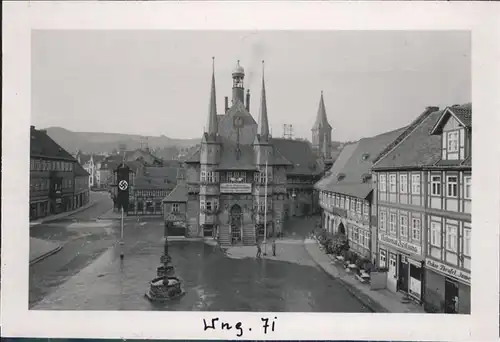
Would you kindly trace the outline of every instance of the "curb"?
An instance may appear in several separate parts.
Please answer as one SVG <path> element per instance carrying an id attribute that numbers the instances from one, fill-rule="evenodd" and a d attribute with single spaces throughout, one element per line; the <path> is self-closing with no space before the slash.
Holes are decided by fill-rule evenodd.
<path id="1" fill-rule="evenodd" d="M 336 277 L 326 270 L 311 254 L 307 248 L 305 248 L 308 253 L 313 260 L 319 267 L 322 270 L 333 279 L 338 280 L 341 285 L 355 298 L 363 305 L 368 308 L 371 312 L 376 313 L 389 313 L 389 311 L 379 303 L 373 300 L 367 295 L 355 288 L 350 284 L 345 281 L 340 277 Z M 304 239 L 304 248 L 306 244 Z"/>
<path id="2" fill-rule="evenodd" d="M 63 245 L 59 245 L 58 247 L 34 259 L 29 262 L 29 266 L 31 266 L 55 254 L 60 251 L 63 247 Z"/>
<path id="3" fill-rule="evenodd" d="M 67 217 L 74 214 L 79 212 L 90 208 L 97 204 L 97 200 L 96 202 L 89 203 L 86 205 L 69 212 L 65 212 L 64 215 L 62 215 L 58 217 L 48 217 L 40 220 L 40 222 L 30 222 L 30 228 L 38 225 L 50 222 Z"/>

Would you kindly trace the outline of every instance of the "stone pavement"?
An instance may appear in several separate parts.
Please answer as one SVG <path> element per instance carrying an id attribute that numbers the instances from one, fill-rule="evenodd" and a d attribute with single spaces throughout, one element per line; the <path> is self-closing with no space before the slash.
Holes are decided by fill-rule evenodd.
<path id="1" fill-rule="evenodd" d="M 423 307 L 412 302 L 404 303 L 402 293 L 392 293 L 386 289 L 375 290 L 371 290 L 369 285 L 360 282 L 350 273 L 346 272 L 342 266 L 333 264 L 331 258 L 320 249 L 317 241 L 313 239 L 304 239 L 305 248 L 309 253 L 312 258 L 324 271 L 333 277 L 340 280 L 352 294 L 376 312 L 403 313 L 425 313 Z"/>
<path id="2" fill-rule="evenodd" d="M 267 255 L 263 255 L 266 249 L 264 245 L 262 245 L 262 252 L 261 259 L 266 259 L 294 263 L 306 266 L 311 266 L 316 267 L 317 265 L 309 256 L 304 249 L 304 244 L 303 240 L 279 239 L 276 243 L 276 256 L 272 255 L 272 241 L 267 241 Z M 256 246 L 234 246 L 226 249 L 226 254 L 228 257 L 233 259 L 256 258 L 257 248 Z"/>
<path id="3" fill-rule="evenodd" d="M 35 238 L 30 238 L 30 257 L 29 255 L 30 265 L 31 265 L 46 258 L 47 257 L 56 253 L 62 249 L 63 245 L 59 243 L 49 241 Z"/>

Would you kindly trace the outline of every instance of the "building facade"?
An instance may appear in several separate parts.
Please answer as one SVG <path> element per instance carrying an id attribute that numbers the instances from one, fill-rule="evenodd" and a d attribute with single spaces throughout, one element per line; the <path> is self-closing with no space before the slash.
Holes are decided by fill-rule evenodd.
<path id="1" fill-rule="evenodd" d="M 373 198 L 373 190 L 371 170 L 373 161 L 385 147 L 398 137 L 402 129 L 369 138 L 364 138 L 355 143 L 346 145 L 326 177 L 315 185 L 320 191 L 320 195 L 322 211 L 322 226 L 329 232 L 334 234 L 338 233 L 345 234 L 351 251 L 367 261 L 371 261 L 373 257 L 372 248 L 372 240 L 376 238 L 376 213 Z"/>
<path id="2" fill-rule="evenodd" d="M 472 109 L 468 106 L 453 106 L 445 109 L 431 131 L 431 135 L 438 137 L 441 143 L 441 159 L 426 170 L 427 176 L 427 254 L 425 263 L 426 269 L 426 276 L 425 303 L 429 310 L 448 313 L 470 313 L 471 249 L 471 230 L 472 170 L 471 159 L 472 135 L 471 131 Z"/>
<path id="3" fill-rule="evenodd" d="M 77 208 L 79 204 L 74 202 L 75 196 L 75 170 L 77 162 L 71 155 L 48 136 L 45 130 L 38 130 L 32 125 L 30 128 L 30 220 L 33 220 L 60 213 L 72 210 Z"/>
<path id="4" fill-rule="evenodd" d="M 245 70 L 238 63 L 232 74 L 233 82 L 231 107 L 226 96 L 224 114 L 218 115 L 216 106 L 215 73 L 212 73 L 212 79 L 208 120 L 202 139 L 200 148 L 186 160 L 187 202 L 187 228 L 189 236 L 217 236 L 221 244 L 228 245 L 235 243 L 252 244 L 265 235 L 277 235 L 281 233 L 283 221 L 288 216 L 312 213 L 314 209 L 313 186 L 315 178 L 320 174 L 319 165 L 308 142 L 272 138 L 269 127 L 264 76 L 262 82 L 258 124 L 250 113 L 250 93 L 248 89 L 245 94 L 244 83 Z"/>
<path id="5" fill-rule="evenodd" d="M 387 268 L 387 286 L 389 290 L 403 292 L 416 301 L 424 304 L 427 311 L 470 313 L 470 177 L 471 173 L 470 152 L 470 125 L 471 109 L 469 105 L 451 107 L 441 110 L 435 107 L 429 107 L 390 145 L 377 158 L 372 169 L 375 177 L 378 220 L 377 260 L 379 267 Z M 465 123 L 457 121 L 455 112 L 464 113 Z"/>
<path id="6" fill-rule="evenodd" d="M 145 215 L 162 216 L 164 212 L 163 199 L 176 187 L 177 167 L 146 166 L 139 160 L 135 161 L 123 162 L 130 168 L 129 201 L 129 206 L 126 214 L 130 216 L 136 215 L 139 216 Z M 117 169 L 120 163 L 113 167 L 112 179 L 110 181 L 111 194 L 116 210 L 118 209 L 117 198 Z"/>
<path id="7" fill-rule="evenodd" d="M 91 177 L 87 171 L 77 162 L 75 165 L 75 171 L 74 192 L 74 196 L 73 201 L 75 209 L 76 208 L 80 207 L 89 203 L 90 197 L 90 188 L 89 181 Z"/>

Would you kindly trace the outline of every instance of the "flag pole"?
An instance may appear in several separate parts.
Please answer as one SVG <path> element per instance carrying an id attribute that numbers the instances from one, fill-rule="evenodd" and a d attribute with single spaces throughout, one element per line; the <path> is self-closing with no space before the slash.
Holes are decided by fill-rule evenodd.
<path id="1" fill-rule="evenodd" d="M 265 172 L 265 198 L 264 202 L 265 206 L 264 211 L 264 255 L 267 255 L 267 201 L 268 181 L 268 162 L 266 159 Z"/>
<path id="2" fill-rule="evenodd" d="M 121 227 L 120 244 L 120 258 L 122 259 L 124 258 L 123 247 L 124 243 L 123 239 L 124 233 L 124 215 L 123 204 L 121 207 Z"/>

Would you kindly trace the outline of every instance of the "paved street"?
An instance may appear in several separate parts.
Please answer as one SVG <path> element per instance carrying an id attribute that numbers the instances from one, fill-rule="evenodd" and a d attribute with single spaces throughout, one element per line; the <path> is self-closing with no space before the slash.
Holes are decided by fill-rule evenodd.
<path id="1" fill-rule="evenodd" d="M 186 294 L 182 299 L 162 304 L 152 304 L 144 297 L 149 281 L 155 276 L 162 249 L 163 225 L 161 221 L 149 220 L 144 222 L 126 222 L 125 229 L 124 261 L 119 260 L 119 246 L 113 243 L 119 231 L 119 221 L 110 222 L 108 227 L 98 228 L 103 231 L 98 240 L 98 234 L 90 235 L 70 248 L 80 249 L 67 253 L 73 257 L 68 264 L 68 257 L 56 258 L 57 254 L 33 267 L 38 278 L 30 282 L 30 305 L 34 309 L 93 310 L 157 310 L 258 311 L 351 312 L 370 312 L 360 302 L 349 294 L 342 285 L 318 268 L 308 255 L 302 243 L 304 236 L 310 233 L 313 220 L 297 220 L 290 225 L 287 236 L 278 242 L 278 256 L 255 260 L 255 247 L 249 247 L 247 255 L 235 257 L 227 256 L 218 248 L 202 242 L 179 241 L 170 243 L 170 251 L 178 275 L 182 278 Z M 44 275 L 43 263 L 52 271 L 51 276 Z"/>
<path id="2" fill-rule="evenodd" d="M 112 221 L 101 221 L 96 219 L 107 212 L 113 207 L 108 193 L 100 192 L 91 192 L 91 200 L 96 203 L 82 211 L 58 220 L 36 225 L 30 228 L 30 236 L 64 245 L 60 251 L 35 264 L 30 267 L 30 287 L 29 298 L 30 306 L 35 304 L 55 288 L 89 264 L 115 243 L 119 227 L 117 223 Z"/>

